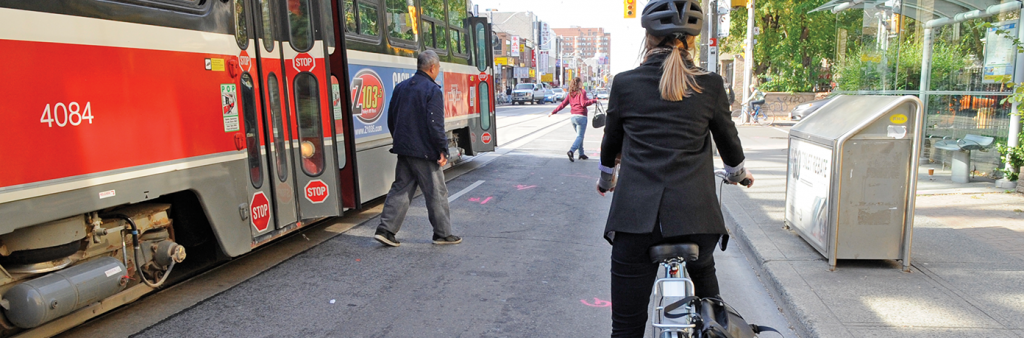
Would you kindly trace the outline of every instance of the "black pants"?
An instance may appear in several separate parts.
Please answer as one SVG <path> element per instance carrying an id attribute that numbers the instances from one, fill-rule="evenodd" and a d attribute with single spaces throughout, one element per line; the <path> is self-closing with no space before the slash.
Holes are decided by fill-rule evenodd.
<path id="1" fill-rule="evenodd" d="M 648 251 L 650 247 L 657 244 L 689 242 L 697 244 L 700 249 L 698 261 L 687 262 L 686 268 L 695 286 L 696 296 L 705 297 L 720 295 L 713 254 L 720 236 L 716 234 L 689 235 L 663 239 L 659 227 L 655 227 L 655 232 L 647 234 L 633 234 L 616 232 L 613 245 L 611 260 L 612 337 L 644 337 L 649 308 L 649 300 L 659 267 L 658 263 L 652 263 Z"/>

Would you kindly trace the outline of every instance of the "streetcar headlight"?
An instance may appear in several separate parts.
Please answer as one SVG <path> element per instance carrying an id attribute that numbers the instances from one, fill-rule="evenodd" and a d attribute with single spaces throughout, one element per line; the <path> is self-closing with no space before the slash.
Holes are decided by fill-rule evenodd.
<path id="1" fill-rule="evenodd" d="M 301 154 L 302 157 L 307 159 L 312 157 L 315 155 L 316 151 L 314 146 L 312 142 L 308 141 L 303 141 L 300 146 Z"/>

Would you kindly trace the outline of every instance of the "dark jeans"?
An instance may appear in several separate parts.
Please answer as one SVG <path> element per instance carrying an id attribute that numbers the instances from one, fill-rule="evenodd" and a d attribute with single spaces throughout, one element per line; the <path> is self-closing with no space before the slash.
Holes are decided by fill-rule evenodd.
<path id="1" fill-rule="evenodd" d="M 749 103 L 750 112 L 752 115 L 755 109 L 755 106 L 762 106 L 766 101 L 763 99 L 760 100 L 752 101 Z"/>
<path id="2" fill-rule="evenodd" d="M 378 228 L 397 234 L 401 227 L 418 185 L 423 193 L 427 208 L 429 221 L 433 227 L 434 239 L 446 237 L 452 235 L 448 199 L 448 193 L 442 170 L 437 162 L 428 160 L 403 156 L 399 156 L 395 174 L 396 178 L 387 195 L 381 215 L 381 223 Z"/>
<path id="3" fill-rule="evenodd" d="M 696 296 L 705 297 L 720 295 L 713 255 L 717 243 L 721 236 L 716 234 L 689 235 L 670 238 L 663 238 L 659 227 L 655 227 L 655 232 L 646 234 L 635 234 L 616 232 L 612 249 L 611 264 L 612 337 L 643 337 L 647 323 L 650 296 L 657 276 L 659 265 L 651 261 L 648 249 L 656 244 L 689 242 L 697 244 L 700 249 L 698 261 L 687 262 L 686 268 L 695 286 Z"/>

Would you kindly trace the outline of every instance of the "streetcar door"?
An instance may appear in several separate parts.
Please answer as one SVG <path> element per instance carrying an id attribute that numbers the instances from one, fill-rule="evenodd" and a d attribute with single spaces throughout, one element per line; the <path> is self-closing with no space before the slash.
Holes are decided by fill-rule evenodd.
<path id="1" fill-rule="evenodd" d="M 478 119 L 470 119 L 470 127 L 473 153 L 494 151 L 496 143 L 496 134 L 493 69 L 492 31 L 490 25 L 485 17 L 471 17 L 466 19 L 470 38 L 473 62 L 480 74 L 477 78 L 477 83 L 471 83 L 469 88 L 477 92 L 469 96 L 476 99 L 475 105 L 478 109 Z"/>
<path id="2" fill-rule="evenodd" d="M 289 107 L 293 113 L 289 117 L 294 138 L 291 151 L 296 163 L 295 182 L 300 220 L 306 220 L 340 215 L 340 195 L 338 187 L 338 173 L 333 131 L 332 105 L 329 66 L 325 59 L 325 38 L 329 35 L 333 36 L 333 23 L 329 20 L 321 20 L 321 14 L 328 18 L 330 5 L 319 2 L 328 0 L 288 0 L 278 2 L 284 28 L 281 47 L 284 63 L 283 71 Z"/>
<path id="3" fill-rule="evenodd" d="M 280 21 L 275 19 L 277 8 L 271 5 L 272 0 L 247 0 L 252 8 L 250 16 L 255 28 L 252 32 L 255 44 L 255 55 L 248 55 L 240 58 L 251 58 L 251 61 L 239 60 L 240 63 L 253 62 L 252 70 L 259 80 L 261 89 L 259 93 L 262 102 L 261 109 L 261 120 L 265 137 L 264 153 L 268 164 L 267 171 L 271 203 L 274 215 L 273 224 L 275 229 L 285 229 L 295 224 L 298 220 L 298 214 L 295 190 L 294 163 L 290 157 L 291 151 L 290 141 L 292 137 L 287 127 L 289 112 L 284 95 L 283 71 L 280 38 Z"/>
<path id="4" fill-rule="evenodd" d="M 251 13 L 255 8 L 249 0 L 233 0 L 233 23 L 235 30 L 235 40 L 239 48 L 236 56 L 227 62 L 223 59 L 213 58 L 207 60 L 209 69 L 216 71 L 227 71 L 235 82 L 228 84 L 221 84 L 222 112 L 225 118 L 225 132 L 240 131 L 244 140 L 246 156 L 247 196 L 248 218 L 253 239 L 273 231 L 277 216 L 273 209 L 273 185 L 267 159 L 263 154 L 263 148 L 266 144 L 265 126 L 261 117 L 262 100 L 259 74 L 248 56 L 257 53 L 256 43 L 253 38 L 256 32 Z"/>

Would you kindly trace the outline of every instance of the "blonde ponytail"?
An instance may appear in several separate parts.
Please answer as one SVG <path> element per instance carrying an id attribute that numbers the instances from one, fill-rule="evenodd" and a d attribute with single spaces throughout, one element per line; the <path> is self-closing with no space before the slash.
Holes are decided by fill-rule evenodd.
<path id="1" fill-rule="evenodd" d="M 647 57 L 653 54 L 669 53 L 662 65 L 663 73 L 659 85 L 659 89 L 662 99 L 669 101 L 681 101 L 685 98 L 690 96 L 693 92 L 702 93 L 703 89 L 695 80 L 696 76 L 707 74 L 708 73 L 697 68 L 688 66 L 688 60 L 692 65 L 692 60 L 685 44 L 674 38 L 659 38 L 648 35 L 646 38 L 647 42 L 645 48 Z M 662 46 L 666 39 L 671 39 L 670 45 L 675 44 L 674 48 Z"/>

